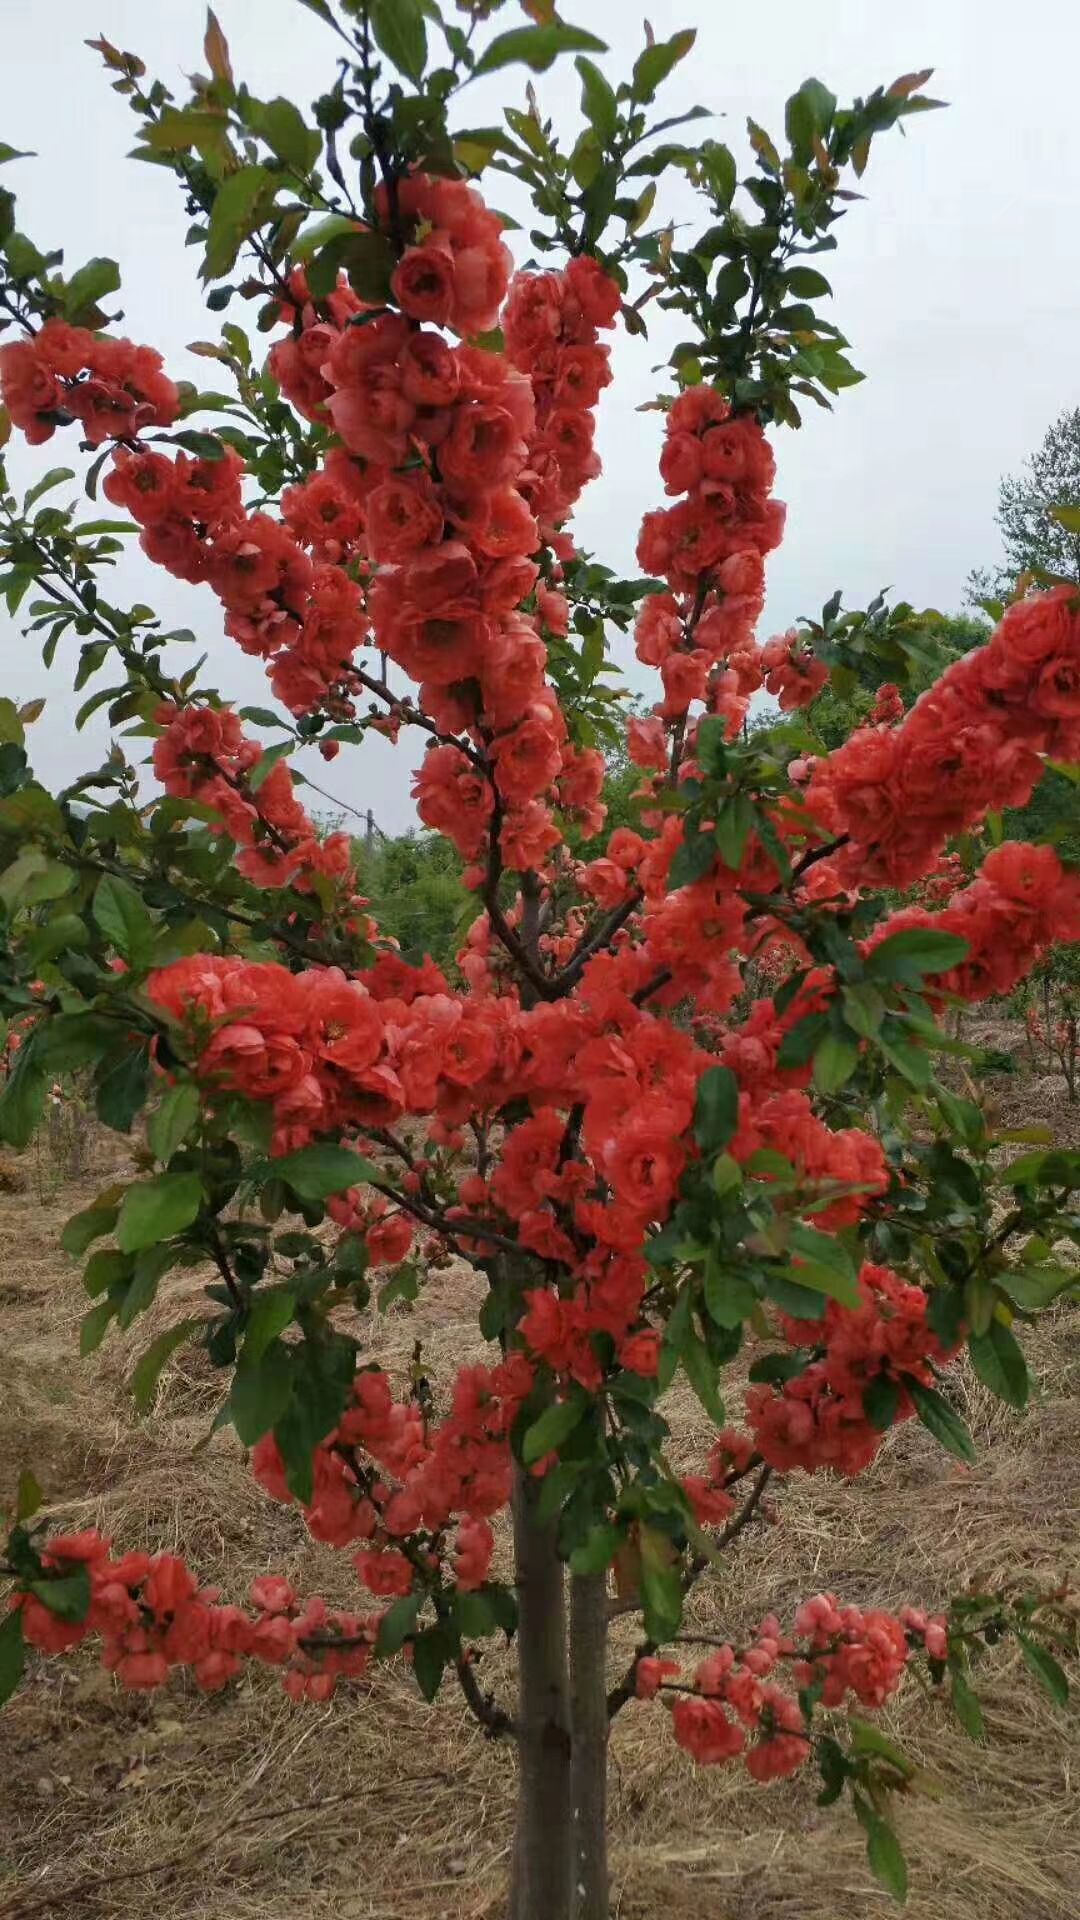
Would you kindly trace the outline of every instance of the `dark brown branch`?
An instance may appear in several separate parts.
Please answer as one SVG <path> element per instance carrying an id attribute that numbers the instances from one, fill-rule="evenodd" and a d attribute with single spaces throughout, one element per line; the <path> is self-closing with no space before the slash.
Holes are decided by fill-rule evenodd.
<path id="1" fill-rule="evenodd" d="M 661 990 L 665 985 L 669 984 L 673 976 L 670 969 L 665 968 L 660 970 L 647 982 L 631 996 L 633 1004 L 640 1007 L 655 993 Z"/>
<path id="2" fill-rule="evenodd" d="M 570 991 L 580 978 L 586 964 L 593 955 L 607 947 L 639 906 L 643 897 L 641 889 L 637 887 L 592 933 L 582 939 L 564 970 L 555 977 L 554 984 L 564 993 Z"/>
<path id="3" fill-rule="evenodd" d="M 499 1705 L 492 1693 L 485 1693 L 480 1686 L 471 1662 L 465 1657 L 456 1663 L 455 1669 L 462 1692 L 473 1715 L 484 1729 L 487 1736 L 492 1739 L 517 1737 L 516 1725 L 511 1715 Z"/>
<path id="4" fill-rule="evenodd" d="M 814 864 L 823 858 L 827 858 L 847 844 L 850 838 L 849 834 L 843 834 L 824 845 L 808 850 L 794 867 L 792 874 L 793 881 L 798 879 Z"/>

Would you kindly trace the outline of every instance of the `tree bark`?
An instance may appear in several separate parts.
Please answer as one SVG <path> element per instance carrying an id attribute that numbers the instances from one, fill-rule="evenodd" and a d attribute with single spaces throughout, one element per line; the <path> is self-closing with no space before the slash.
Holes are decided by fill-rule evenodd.
<path id="1" fill-rule="evenodd" d="M 566 1620 L 563 1566 L 556 1553 L 554 1526 L 542 1524 L 535 1514 L 540 1485 L 519 1469 L 516 1478 L 513 1507 L 518 1603 L 519 1704 L 517 1717 L 518 1801 L 509 1920 L 571 1920 L 573 1854 L 570 1791 L 571 1745 Z"/>
<path id="2" fill-rule="evenodd" d="M 609 1727 L 606 1681 L 607 1611 L 606 1575 L 600 1574 L 572 1576 L 570 1616 L 571 1725 L 572 1731 L 571 1789 L 573 1820 L 574 1877 L 573 1920 L 609 1920 L 609 1890 L 607 1848 L 607 1758 Z"/>

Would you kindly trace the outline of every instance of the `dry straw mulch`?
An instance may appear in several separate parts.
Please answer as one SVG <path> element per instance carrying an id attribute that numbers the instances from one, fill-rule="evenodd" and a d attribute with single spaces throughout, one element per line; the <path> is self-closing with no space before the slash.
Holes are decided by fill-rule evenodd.
<path id="1" fill-rule="evenodd" d="M 512 1796 L 507 1754 L 485 1740 L 452 1691 L 429 1709 L 396 1665 L 325 1709 L 290 1706 L 272 1674 L 256 1670 L 223 1695 L 207 1698 L 179 1682 L 151 1698 L 123 1695 L 89 1655 L 39 1664 L 0 1720 L 0 1916 L 75 1914 L 103 1920 L 501 1920 Z M 64 1522 L 105 1524 L 120 1543 L 183 1550 L 202 1575 L 238 1598 L 256 1572 L 283 1569 L 305 1588 L 343 1599 L 354 1589 L 347 1562 L 308 1540 L 299 1517 L 262 1497 L 228 1431 L 202 1447 L 222 1385 L 201 1358 L 181 1351 L 169 1365 L 154 1415 L 138 1424 L 124 1384 L 133 1349 L 114 1338 L 92 1362 L 78 1362 L 79 1271 L 56 1247 L 61 1221 L 100 1184 L 123 1144 L 97 1144 L 97 1166 L 49 1200 L 36 1189 L 0 1195 L 0 1458 L 4 1486 L 31 1463 Z M 980 1464 L 962 1471 L 914 1425 L 893 1434 L 872 1471 L 851 1485 L 797 1476 L 780 1490 L 770 1515 L 737 1543 L 727 1576 L 694 1596 L 700 1629 L 736 1635 L 757 1617 L 825 1586 L 856 1602 L 937 1603 L 963 1583 L 1080 1576 L 1080 1314 L 1065 1308 L 1030 1343 L 1040 1389 L 1026 1417 L 1008 1414 L 971 1381 L 961 1383 Z M 612 1751 L 614 1914 L 631 1920 L 861 1920 L 892 1908 L 866 1871 L 861 1834 L 844 1808 L 817 1809 L 811 1779 L 760 1790 L 739 1770 L 695 1770 L 674 1747 L 659 1710 L 632 1704 L 618 1721 Z M 1073 1920 L 1080 1903 L 1080 1723 L 1051 1707 L 1009 1649 L 985 1660 L 986 1745 L 972 1745 L 942 1702 L 908 1684 L 888 1726 L 939 1783 L 940 1798 L 912 1800 L 896 1810 L 912 1872 L 911 1920 Z M 476 1351 L 473 1279 L 454 1271 L 438 1277 L 414 1314 L 394 1312 L 379 1343 L 403 1363 L 420 1332 L 436 1373 Z M 674 1393 L 670 1410 L 680 1455 L 690 1461 L 699 1443 L 696 1402 Z M 175 1295 L 157 1306 L 134 1351 L 178 1311 Z M 489 1652 L 483 1664 L 487 1684 L 507 1686 L 508 1661 Z M 620 1621 L 611 1665 L 625 1660 L 633 1629 Z"/>

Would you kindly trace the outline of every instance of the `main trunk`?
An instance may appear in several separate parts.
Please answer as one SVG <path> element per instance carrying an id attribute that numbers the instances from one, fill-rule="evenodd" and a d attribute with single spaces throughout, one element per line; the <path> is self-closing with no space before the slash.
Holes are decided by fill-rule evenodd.
<path id="1" fill-rule="evenodd" d="M 592 1574 L 572 1577 L 570 1645 L 572 1753 L 571 1762 L 571 1793 L 573 1817 L 573 1920 L 608 1920 L 609 1906 L 607 1851 L 607 1755 L 609 1727 L 606 1688 L 607 1602 L 605 1575 Z"/>
<path id="2" fill-rule="evenodd" d="M 518 1801 L 509 1920 L 572 1920 L 573 1855 L 571 1813 L 571 1749 L 564 1571 L 556 1552 L 553 1527 L 540 1522 L 535 1511 L 540 1485 L 519 1470 L 514 1493 L 514 1533 L 518 1599 L 519 1704 L 517 1717 Z"/>

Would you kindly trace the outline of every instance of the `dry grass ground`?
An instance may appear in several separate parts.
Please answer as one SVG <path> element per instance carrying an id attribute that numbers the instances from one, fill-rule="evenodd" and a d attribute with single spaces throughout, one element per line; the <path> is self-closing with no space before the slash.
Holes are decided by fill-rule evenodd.
<path id="1" fill-rule="evenodd" d="M 486 1742 L 453 1693 L 426 1708 L 405 1672 L 392 1667 L 326 1709 L 291 1707 L 272 1674 L 254 1671 L 224 1695 L 207 1698 L 179 1683 L 151 1698 L 123 1695 L 89 1655 L 39 1664 L 0 1718 L 0 1916 L 73 1913 L 104 1920 L 500 1920 L 512 1791 L 505 1753 Z M 124 1385 L 132 1350 L 115 1339 L 91 1362 L 78 1362 L 79 1272 L 56 1248 L 60 1222 L 91 1195 L 124 1148 L 108 1138 L 81 1179 L 43 1196 L 27 1157 L 28 1190 L 0 1193 L 0 1482 L 9 1487 L 22 1464 L 32 1464 L 64 1521 L 104 1523 L 122 1544 L 182 1548 L 204 1577 L 238 1598 L 255 1572 L 281 1568 L 305 1588 L 345 1598 L 349 1567 L 308 1539 L 297 1514 L 267 1502 L 250 1480 L 231 1432 L 203 1446 L 221 1384 L 199 1357 L 182 1353 L 169 1364 L 155 1413 L 137 1423 Z M 743 1536 L 723 1582 L 694 1597 L 701 1630 L 732 1632 L 824 1585 L 855 1601 L 936 1603 L 965 1582 L 1080 1577 L 1080 1315 L 1064 1309 L 1030 1343 L 1039 1389 L 1027 1416 L 1010 1415 L 971 1381 L 964 1388 L 980 1464 L 962 1471 L 912 1425 L 891 1436 L 872 1472 L 850 1486 L 798 1477 L 783 1489 L 772 1516 Z M 862 1836 L 845 1809 L 817 1810 L 810 1780 L 763 1791 L 738 1770 L 694 1770 L 675 1749 L 658 1710 L 632 1704 L 618 1721 L 613 1746 L 614 1913 L 630 1920 L 860 1920 L 892 1909 L 865 1869 Z M 985 1661 L 986 1745 L 972 1745 L 941 1702 L 908 1685 L 891 1728 L 940 1784 L 940 1799 L 915 1799 L 897 1810 L 912 1873 L 911 1920 L 1071 1920 L 1080 1905 L 1080 1731 L 1048 1703 L 1009 1650 Z M 448 1274 L 411 1316 L 395 1313 L 387 1332 L 402 1361 L 420 1330 L 435 1363 L 476 1351 L 470 1279 Z M 673 1395 L 672 1419 L 687 1459 L 694 1450 L 695 1404 Z M 1047 1103 L 1030 1084 L 1007 1091 L 1008 1119 Z M 485 1677 L 506 1682 L 503 1656 L 487 1656 Z M 177 1314 L 175 1296 L 153 1310 L 156 1325 Z"/>

